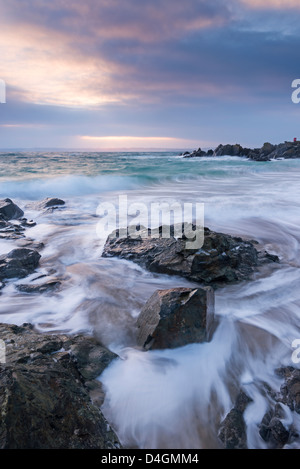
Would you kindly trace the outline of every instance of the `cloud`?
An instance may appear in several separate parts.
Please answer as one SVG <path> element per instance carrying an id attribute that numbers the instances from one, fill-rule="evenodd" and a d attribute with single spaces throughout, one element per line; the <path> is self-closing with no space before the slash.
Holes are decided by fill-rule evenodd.
<path id="1" fill-rule="evenodd" d="M 261 9 L 265 10 L 270 9 L 280 9 L 284 11 L 284 10 L 289 9 L 300 9 L 300 5 L 299 0 L 239 0 L 241 3 L 252 9 Z"/>
<path id="2" fill-rule="evenodd" d="M 154 0 L 142 2 L 135 0 L 102 0 L 97 2 L 90 0 L 84 2 L 55 0 L 51 2 L 40 0 L 12 0 L 8 2 L 0 1 L 2 16 L 0 22 L 0 39 L 2 46 L 1 67 L 0 72 L 9 84 L 21 98 L 39 104 L 47 104 L 67 106 L 100 106 L 107 103 L 140 99 L 144 87 L 142 82 L 136 83 L 140 68 L 155 52 L 159 54 L 160 46 L 169 45 L 172 54 L 178 41 L 192 33 L 220 26 L 229 19 L 229 12 L 221 0 L 217 0 L 212 6 L 203 0 L 192 1 L 186 4 L 172 0 Z M 170 90 L 177 91 L 179 86 L 172 82 L 166 87 Z M 152 91 L 157 89 L 157 80 L 154 80 Z M 161 83 L 159 91 L 164 92 L 165 85 Z"/>
<path id="3" fill-rule="evenodd" d="M 100 144 L 100 140 L 84 140 L 77 136 L 136 136 L 141 135 L 156 138 L 160 135 L 190 139 L 202 132 L 201 140 L 212 139 L 209 126 L 219 125 L 221 134 L 228 124 L 239 125 L 239 116 L 252 109 L 252 116 L 264 113 L 267 109 L 278 110 L 290 102 L 290 86 L 293 79 L 298 77 L 297 51 L 300 45 L 298 2 L 269 0 L 191 0 L 184 2 L 177 0 L 87 0 L 83 2 L 76 0 L 1 0 L 0 34 L 1 48 L 0 77 L 7 82 L 7 104 L 0 118 L 2 125 L 17 125 L 21 127 L 1 127 L 3 131 L 30 137 L 30 128 L 25 126 L 23 134 L 21 124 L 42 124 L 39 135 L 52 141 L 59 136 L 68 140 L 75 138 L 78 145 L 83 143 Z M 152 140 L 145 140 L 149 146 Z M 250 126 L 248 117 L 245 121 Z"/>
<path id="4" fill-rule="evenodd" d="M 78 0 L 54 0 L 50 2 L 46 0 L 12 0 L 8 2 L 1 0 L 3 4 L 3 13 L 6 20 L 16 21 L 20 24 L 38 24 L 42 27 L 54 31 L 63 31 L 69 34 L 79 34 L 81 39 L 93 37 L 103 39 L 137 39 L 141 42 L 157 42 L 169 38 L 181 36 L 187 31 L 198 30 L 225 22 L 231 16 L 224 0 L 217 0 L 210 2 L 203 0 L 191 0 L 186 3 L 174 0 L 118 0 L 86 0 L 82 2 Z"/>
<path id="5" fill-rule="evenodd" d="M 198 99 L 215 98 L 244 99 L 248 96 L 262 93 L 272 69 L 280 69 L 268 88 L 277 86 L 282 76 L 295 69 L 293 63 L 283 59 L 291 56 L 292 44 L 282 42 L 280 29 L 289 22 L 282 22 L 282 16 L 270 19 L 264 15 L 247 18 L 241 9 L 238 16 L 234 5 L 250 5 L 249 0 L 216 1 L 191 0 L 187 3 L 176 0 L 126 0 L 105 0 L 80 2 L 76 0 L 11 0 L 7 2 L 0 0 L 2 11 L 0 22 L 0 39 L 2 46 L 0 76 L 6 80 L 14 97 L 41 105 L 49 105 L 86 108 L 99 107 L 112 103 L 163 102 L 194 97 Z M 270 0 L 263 5 L 279 5 L 280 1 Z M 282 56 L 278 59 L 278 47 L 282 48 Z M 282 62 L 283 67 L 278 67 L 278 61 Z M 257 7 L 263 3 L 256 0 Z"/>

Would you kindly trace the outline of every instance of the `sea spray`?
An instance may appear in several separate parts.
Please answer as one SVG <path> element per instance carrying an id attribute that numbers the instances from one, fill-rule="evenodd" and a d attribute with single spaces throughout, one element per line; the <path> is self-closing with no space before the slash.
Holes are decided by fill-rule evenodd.
<path id="1" fill-rule="evenodd" d="M 125 443 L 133 447 L 198 448 L 222 447 L 217 435 L 220 423 L 234 404 L 237 394 L 241 389 L 253 399 L 244 412 L 248 447 L 266 447 L 258 428 L 266 410 L 275 403 L 268 389 L 278 393 L 284 380 L 274 372 L 279 366 L 300 366 L 292 362 L 294 340 L 300 339 L 299 247 L 300 243 L 299 214 L 300 188 L 299 184 L 300 160 L 271 162 L 262 164 L 241 159 L 219 158 L 183 160 L 174 155 L 74 154 L 41 155 L 17 153 L 0 157 L 0 197 L 11 197 L 38 225 L 27 230 L 25 235 L 45 244 L 37 273 L 21 281 L 29 283 L 50 272 L 61 280 L 61 288 L 49 294 L 29 294 L 18 291 L 13 283 L 8 283 L 1 291 L 0 315 L 2 322 L 20 324 L 31 321 L 39 331 L 81 332 L 94 335 L 122 357 L 110 366 L 101 378 L 107 392 L 103 409 Z M 131 200 L 148 203 L 174 199 L 189 202 L 199 200 L 205 204 L 205 224 L 211 229 L 260 241 L 258 247 L 280 256 L 279 265 L 266 265 L 249 281 L 216 290 L 216 313 L 220 318 L 220 323 L 211 343 L 197 344 L 173 350 L 141 352 L 135 348 L 135 321 L 143 305 L 156 289 L 196 285 L 180 278 L 148 272 L 129 261 L 100 258 L 105 239 L 100 239 L 95 228 L 98 221 L 96 210 L 99 203 L 115 198 L 121 193 L 127 193 Z M 66 199 L 66 206 L 61 210 L 47 213 L 29 209 L 30 201 L 52 196 Z M 299 415 L 286 409 L 284 420 L 288 426 L 292 418 L 295 431 L 300 431 Z M 3 255 L 12 249 L 13 241 L 1 240 L 0 251 Z M 290 442 L 284 447 L 295 447 L 295 443 Z"/>

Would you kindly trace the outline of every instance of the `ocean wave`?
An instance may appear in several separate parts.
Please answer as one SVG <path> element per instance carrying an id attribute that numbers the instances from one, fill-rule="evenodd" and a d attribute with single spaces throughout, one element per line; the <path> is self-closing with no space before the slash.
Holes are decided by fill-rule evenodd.
<path id="1" fill-rule="evenodd" d="M 92 177 L 88 176 L 66 176 L 47 178 L 35 178 L 23 180 L 13 180 L 1 182 L 0 189 L 0 197 L 3 198 L 7 197 L 12 198 L 30 200 L 39 200 L 46 197 L 65 197 L 98 194 L 103 192 L 136 189 L 143 185 L 151 183 L 151 178 L 145 176 L 133 177 L 122 176 L 102 175 Z"/>

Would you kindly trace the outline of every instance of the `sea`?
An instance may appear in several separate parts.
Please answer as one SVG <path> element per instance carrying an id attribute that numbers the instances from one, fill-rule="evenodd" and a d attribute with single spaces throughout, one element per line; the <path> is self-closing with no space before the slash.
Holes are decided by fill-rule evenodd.
<path id="1" fill-rule="evenodd" d="M 103 384 L 106 396 L 101 410 L 118 435 L 123 445 L 130 448 L 173 449 L 209 449 L 222 447 L 218 435 L 220 423 L 233 406 L 238 393 L 242 389 L 252 400 L 244 413 L 248 449 L 269 448 L 268 444 L 260 437 L 258 429 L 264 415 L 274 404 L 269 388 L 279 393 L 283 380 L 274 370 L 284 366 L 300 367 L 296 346 L 300 341 L 300 159 L 257 162 L 239 157 L 216 157 L 184 158 L 177 152 L 53 152 L 0 152 L 0 198 L 10 198 L 24 210 L 25 218 L 36 221 L 36 226 L 26 229 L 26 236 L 45 245 L 37 272 L 19 282 L 30 282 L 39 275 L 51 275 L 62 280 L 61 288 L 49 294 L 26 294 L 17 290 L 14 282 L 9 282 L 2 291 L 0 299 L 0 322 L 15 324 L 31 323 L 42 333 L 81 333 L 94 336 L 120 357 L 112 362 L 99 378 Z M 107 234 L 99 225 L 102 207 L 117 207 L 121 195 L 135 208 L 158 203 L 201 204 L 204 208 L 204 223 L 212 230 L 256 240 L 269 252 L 279 257 L 280 263 L 264 265 L 250 280 L 216 289 L 214 310 L 220 322 L 211 341 L 172 349 L 141 352 L 135 345 L 135 326 L 138 315 L 148 298 L 158 289 L 198 285 L 183 278 L 149 272 L 131 261 L 101 257 Z M 56 197 L 65 200 L 65 206 L 53 211 L 38 211 L 35 203 L 47 197 Z M 300 432 L 300 416 L 282 404 L 283 421 Z M 16 247 L 13 240 L 0 240 L 0 256 Z M 284 448 L 296 448 L 298 443 L 288 442 Z"/>

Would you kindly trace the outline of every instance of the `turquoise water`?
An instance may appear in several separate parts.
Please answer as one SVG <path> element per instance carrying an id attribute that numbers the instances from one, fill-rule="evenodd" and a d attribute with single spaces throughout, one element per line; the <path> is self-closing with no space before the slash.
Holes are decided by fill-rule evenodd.
<path id="1" fill-rule="evenodd" d="M 252 175 L 257 179 L 261 176 L 274 177 L 274 180 L 284 172 L 299 171 L 299 160 L 290 160 L 258 163 L 245 158 L 231 157 L 201 158 L 183 159 L 178 152 L 126 152 L 112 153 L 90 152 L 31 152 L 5 153 L 1 152 L 0 157 L 0 196 L 23 197 L 34 200 L 46 196 L 53 196 L 64 197 L 105 192 L 117 190 L 128 190 L 158 185 L 181 184 L 187 181 L 193 182 L 210 180 L 222 183 L 223 180 L 234 180 Z"/>
<path id="2" fill-rule="evenodd" d="M 266 448 L 267 444 L 258 435 L 258 426 L 272 399 L 265 392 L 265 382 L 278 392 L 282 381 L 273 372 L 281 365 L 299 366 L 291 362 L 293 340 L 300 339 L 300 159 L 260 163 L 241 158 L 225 157 L 184 159 L 175 152 L 151 153 L 85 153 L 73 152 L 54 153 L 26 152 L 0 155 L 0 198 L 11 197 L 24 211 L 26 217 L 34 219 L 38 225 L 27 230 L 26 236 L 45 244 L 38 273 L 25 280 L 30 283 L 37 275 L 51 275 L 62 279 L 62 288 L 50 295 L 29 295 L 17 291 L 11 282 L 2 291 L 0 306 L 0 321 L 18 324 L 31 321 L 40 332 L 62 331 L 68 333 L 81 332 L 94 335 L 123 358 L 110 366 L 101 378 L 107 391 L 103 411 L 125 445 L 144 448 L 217 448 L 221 446 L 217 437 L 218 425 L 235 400 L 235 392 L 242 388 L 253 400 L 245 415 L 249 448 Z M 194 344 L 174 350 L 139 352 L 135 347 L 135 320 L 144 303 L 156 289 L 196 285 L 180 278 L 153 274 L 128 261 L 101 258 L 104 241 L 97 230 L 97 207 L 104 202 L 117 203 L 119 194 L 128 195 L 128 202 L 143 202 L 147 206 L 153 202 L 200 202 L 204 204 L 205 224 L 212 229 L 256 239 L 264 249 L 279 256 L 280 265 L 266 266 L 249 281 L 216 291 L 216 313 L 220 319 L 220 324 L 211 342 L 207 344 Z M 63 198 L 66 202 L 65 207 L 52 213 L 38 212 L 31 202 L 51 196 Z M 285 408 L 286 417 L 300 433 L 299 417 Z M 12 241 L 0 240 L 0 254 L 16 247 Z M 299 439 L 285 447 L 300 447 Z"/>

